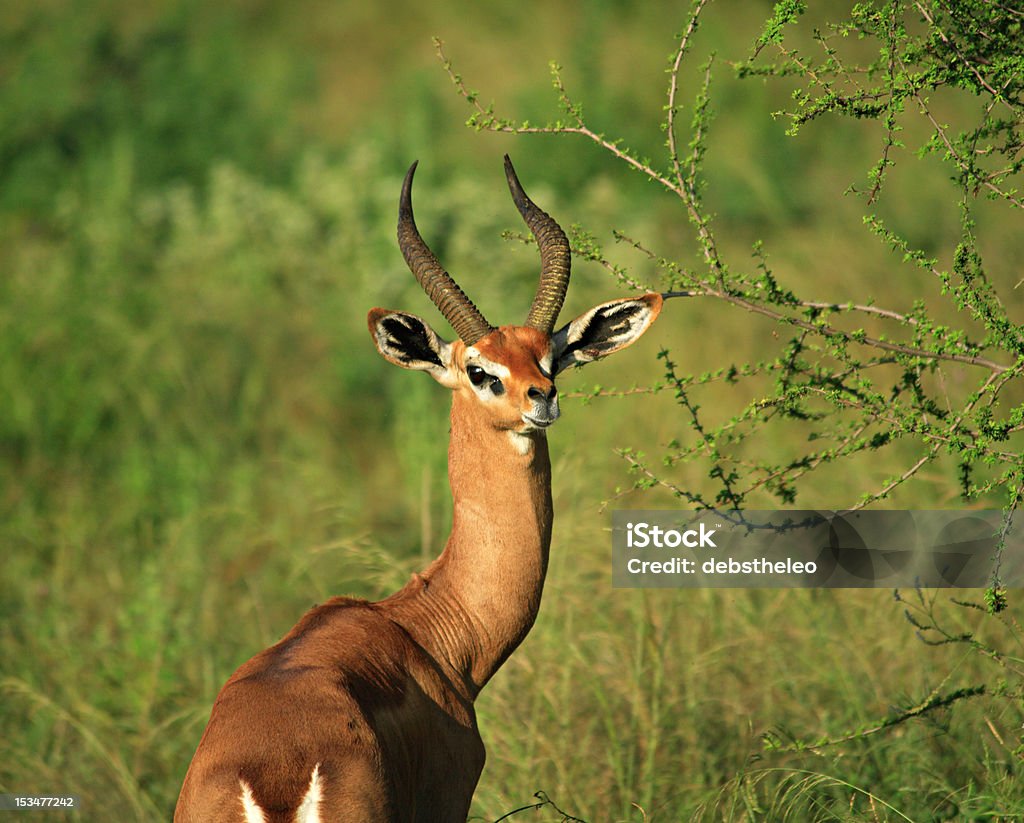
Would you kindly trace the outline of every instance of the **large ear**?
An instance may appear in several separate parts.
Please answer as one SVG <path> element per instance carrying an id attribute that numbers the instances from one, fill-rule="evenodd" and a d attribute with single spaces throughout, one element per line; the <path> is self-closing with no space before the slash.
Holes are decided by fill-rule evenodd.
<path id="1" fill-rule="evenodd" d="M 553 335 L 554 369 L 556 373 L 571 365 L 581 365 L 601 358 L 628 346 L 634 342 L 647 330 L 657 317 L 663 304 L 663 297 L 655 292 L 638 297 L 621 299 L 598 305 L 581 315 Z"/>
<path id="2" fill-rule="evenodd" d="M 453 388 L 456 384 L 456 378 L 451 369 L 452 345 L 440 338 L 424 320 L 412 314 L 375 307 L 368 313 L 368 324 L 371 335 L 380 354 L 390 362 L 407 369 L 426 371 L 443 385 Z"/>

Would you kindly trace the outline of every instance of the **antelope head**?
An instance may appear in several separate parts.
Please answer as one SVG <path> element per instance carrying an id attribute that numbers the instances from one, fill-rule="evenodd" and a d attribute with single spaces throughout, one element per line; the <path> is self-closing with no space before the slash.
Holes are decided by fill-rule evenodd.
<path id="1" fill-rule="evenodd" d="M 539 285 L 524 325 L 493 327 L 441 265 L 418 232 L 414 219 L 411 192 L 416 163 L 407 172 L 400 197 L 398 232 L 399 246 L 412 273 L 459 337 L 453 342 L 444 341 L 420 316 L 375 307 L 368 315 L 369 330 L 380 353 L 389 361 L 404 368 L 425 371 L 463 400 L 473 399 L 493 427 L 526 437 L 550 426 L 560 416 L 554 378 L 569 365 L 582 365 L 617 351 L 636 341 L 655 320 L 662 306 L 662 295 L 655 293 L 598 304 L 555 332 L 556 321 L 566 294 L 570 275 L 570 245 L 561 227 L 526 195 L 506 154 L 505 171 L 512 198 L 540 248 L 541 270 Z"/>

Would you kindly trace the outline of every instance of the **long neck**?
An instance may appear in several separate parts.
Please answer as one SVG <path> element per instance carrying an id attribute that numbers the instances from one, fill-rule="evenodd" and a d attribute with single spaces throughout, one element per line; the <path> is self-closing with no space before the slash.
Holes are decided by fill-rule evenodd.
<path id="1" fill-rule="evenodd" d="M 441 556 L 396 597 L 400 620 L 423 647 L 465 679 L 473 697 L 528 634 L 537 615 L 547 566 L 552 522 L 550 463 L 545 435 L 540 431 L 525 437 L 494 428 L 475 402 L 456 392 L 452 403 L 449 477 L 453 499 L 453 529 Z"/>

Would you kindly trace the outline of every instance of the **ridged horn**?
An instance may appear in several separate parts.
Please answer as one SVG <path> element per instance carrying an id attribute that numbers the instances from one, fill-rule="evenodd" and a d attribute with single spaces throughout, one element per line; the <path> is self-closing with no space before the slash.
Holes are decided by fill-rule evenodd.
<path id="1" fill-rule="evenodd" d="M 472 345 L 494 329 L 441 265 L 420 235 L 414 221 L 411 193 L 413 179 L 418 161 L 410 166 L 403 183 L 400 200 L 397 234 L 400 249 L 408 266 L 428 296 L 466 345 Z"/>
<path id="2" fill-rule="evenodd" d="M 527 196 L 518 179 L 509 156 L 505 154 L 504 161 L 506 176 L 512 197 L 525 222 L 530 229 L 539 247 L 541 258 L 541 272 L 538 288 L 525 324 L 548 334 L 552 332 L 563 303 L 570 279 L 571 253 L 567 237 L 555 220 L 542 210 Z"/>

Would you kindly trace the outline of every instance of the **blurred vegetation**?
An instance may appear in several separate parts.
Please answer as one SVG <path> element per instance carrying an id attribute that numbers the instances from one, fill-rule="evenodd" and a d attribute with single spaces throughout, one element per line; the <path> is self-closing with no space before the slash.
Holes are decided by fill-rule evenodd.
<path id="1" fill-rule="evenodd" d="M 80 820 L 167 820 L 216 691 L 236 666 L 285 632 L 308 605 L 340 592 L 376 598 L 394 590 L 439 547 L 449 522 L 445 466 L 447 396 L 430 381 L 385 365 L 366 338 L 365 311 L 376 304 L 412 310 L 445 327 L 406 271 L 392 239 L 400 173 L 419 156 L 417 217 L 428 239 L 489 318 L 511 323 L 525 311 L 536 271 L 535 250 L 499 237 L 521 227 L 501 181 L 500 153 L 509 150 L 530 193 L 637 282 L 660 283 L 659 264 L 611 235 L 653 239 L 665 259 L 702 260 L 703 248 L 673 199 L 590 146 L 556 136 L 481 136 L 461 126 L 467 114 L 434 55 L 430 35 L 441 36 L 460 71 L 526 121 L 558 116 L 546 77 L 553 58 L 597 129 L 620 132 L 640 157 L 664 152 L 665 61 L 685 20 L 671 3 L 555 2 L 513 12 L 492 3 L 380 4 L 164 1 L 149 3 L 11 0 L 0 7 L 0 576 L 0 792 L 81 794 Z M 626 456 L 663 455 L 690 426 L 670 392 L 646 392 L 663 374 L 662 347 L 687 374 L 762 357 L 776 325 L 709 299 L 672 301 L 656 327 L 629 355 L 563 380 L 567 415 L 552 434 L 557 521 L 548 589 L 536 629 L 477 704 L 489 757 L 473 813 L 492 820 L 545 792 L 563 809 L 587 820 L 770 819 L 918 820 L 1015 818 L 1024 812 L 1020 778 L 1019 632 L 1013 598 L 998 619 L 940 598 L 897 602 L 885 591 L 611 591 L 603 505 L 678 505 L 665 487 L 635 494 Z M 877 296 L 898 307 L 939 293 L 861 226 L 863 203 L 842 193 L 876 164 L 884 139 L 870 123 L 825 116 L 792 138 L 771 114 L 789 103 L 787 83 L 717 72 L 712 90 L 713 136 L 705 145 L 703 201 L 724 260 L 750 260 L 754 241 L 764 242 L 777 283 L 832 299 Z M 885 224 L 947 267 L 964 228 L 957 184 L 937 157 L 886 168 Z M 692 102 L 711 51 L 722 66 L 751 54 L 771 5 L 710 3 L 678 78 Z M 983 201 L 972 207 L 973 231 L 1010 318 L 1019 316 L 1020 215 Z M 800 506 L 843 507 L 915 458 L 912 442 L 823 470 L 799 495 Z M 957 460 L 935 461 L 892 499 L 904 507 L 960 506 Z M 564 317 L 624 292 L 602 265 L 580 256 Z M 867 735 L 882 717 L 982 682 L 989 691 Z M 714 381 L 700 402 L 727 419 L 752 398 L 744 387 Z M 790 454 L 806 435 L 798 426 L 746 444 L 765 457 Z M 673 483 L 715 493 L 705 465 L 674 465 Z M 957 642 L 923 645 L 901 615 L 909 607 L 917 628 Z M 824 18 L 805 17 L 794 30 L 805 38 Z"/>

